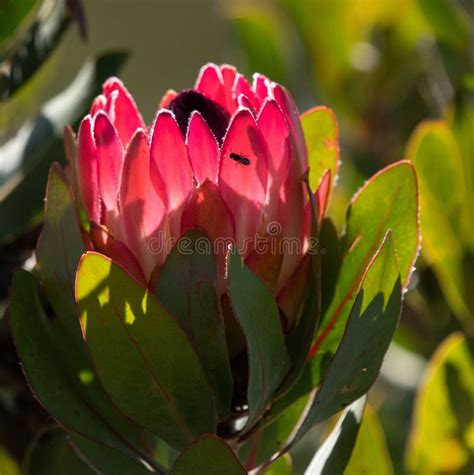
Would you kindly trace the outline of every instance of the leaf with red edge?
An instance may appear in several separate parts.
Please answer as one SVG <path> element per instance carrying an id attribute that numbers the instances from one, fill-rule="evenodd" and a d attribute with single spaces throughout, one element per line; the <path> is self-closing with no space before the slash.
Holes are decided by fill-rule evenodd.
<path id="1" fill-rule="evenodd" d="M 400 267 L 402 286 L 406 287 L 419 251 L 420 238 L 419 229 L 418 188 L 415 170 L 410 161 L 401 161 L 387 167 L 372 177 L 355 195 L 347 212 L 346 232 L 342 239 L 341 245 L 343 258 L 333 299 L 324 316 L 320 332 L 311 350 L 311 357 L 322 347 L 334 350 L 341 338 L 349 312 L 356 295 L 357 290 L 368 265 L 379 246 L 388 229 L 392 230 L 393 239 Z"/>
<path id="2" fill-rule="evenodd" d="M 303 130 L 308 152 L 308 156 L 310 171 L 310 185 L 313 190 L 319 186 L 322 177 L 326 170 L 330 170 L 333 184 L 338 174 L 339 162 L 339 127 L 334 112 L 326 106 L 318 106 L 302 114 L 301 119 Z"/>
<path id="3" fill-rule="evenodd" d="M 74 292 L 75 278 L 75 272 L 81 256 L 85 251 L 85 246 L 82 238 L 77 211 L 70 187 L 62 169 L 58 164 L 53 164 L 50 170 L 47 188 L 43 229 L 37 245 L 37 255 L 40 267 L 41 280 L 49 300 L 58 318 L 69 333 L 77 341 L 82 342 L 80 327 L 76 309 Z"/>
<path id="4" fill-rule="evenodd" d="M 385 354 L 393 336 L 400 315 L 402 291 L 397 257 L 391 231 L 386 234 L 381 246 L 369 266 L 351 311 L 347 326 L 341 342 L 319 389 L 314 398 L 303 422 L 297 429 L 290 443 L 289 448 L 300 440 L 310 429 L 339 411 L 360 397 L 368 391 L 378 375 Z"/>
<path id="5" fill-rule="evenodd" d="M 47 318 L 41 304 L 38 286 L 33 275 L 23 270 L 18 270 L 14 276 L 11 295 L 11 329 L 17 351 L 27 380 L 37 399 L 53 418 L 69 430 L 82 435 L 92 440 L 120 450 L 130 455 L 144 452 L 138 430 L 118 412 L 116 406 L 112 404 L 95 376 L 89 360 L 80 349 L 84 346 L 83 342 L 79 349 L 77 344 L 63 328 L 57 318 Z"/>

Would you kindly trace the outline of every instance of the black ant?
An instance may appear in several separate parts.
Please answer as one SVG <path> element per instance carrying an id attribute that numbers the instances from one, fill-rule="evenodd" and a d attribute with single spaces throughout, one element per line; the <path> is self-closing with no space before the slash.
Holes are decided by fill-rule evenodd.
<path id="1" fill-rule="evenodd" d="M 240 155 L 236 153 L 230 153 L 229 157 L 238 163 L 239 163 L 246 166 L 250 165 L 251 162 L 250 159 L 244 156 Z"/>

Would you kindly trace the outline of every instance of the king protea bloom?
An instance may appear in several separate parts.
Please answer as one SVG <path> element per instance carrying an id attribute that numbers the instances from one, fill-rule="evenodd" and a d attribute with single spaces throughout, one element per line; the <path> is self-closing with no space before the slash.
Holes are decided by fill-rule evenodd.
<path id="1" fill-rule="evenodd" d="M 103 85 L 103 94 L 97 97 L 80 125 L 75 163 L 72 167 L 77 191 L 90 223 L 89 239 L 91 247 L 117 262 L 146 287 L 152 288 L 173 242 L 194 227 L 202 230 L 212 242 L 223 240 L 232 243 L 251 269 L 265 281 L 278 300 L 283 315 L 292 320 L 301 299 L 307 264 L 305 257 L 310 226 L 309 201 L 303 180 L 308 169 L 306 146 L 297 109 L 288 91 L 282 86 L 259 74 L 254 75 L 252 84 L 232 66 L 207 64 L 201 70 L 193 89 L 166 92 L 152 125 L 145 123 L 132 97 L 118 78 L 111 78 Z M 226 291 L 225 255 L 218 255 L 221 294 Z M 273 238 L 274 245 L 261 246 L 264 238 Z"/>

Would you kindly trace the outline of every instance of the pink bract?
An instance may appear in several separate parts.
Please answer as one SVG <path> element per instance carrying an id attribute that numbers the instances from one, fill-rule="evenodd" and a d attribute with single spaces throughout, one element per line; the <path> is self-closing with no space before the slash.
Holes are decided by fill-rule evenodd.
<path id="1" fill-rule="evenodd" d="M 90 240 L 94 249 L 107 255 L 120 264 L 145 286 L 152 288 L 154 274 L 164 262 L 174 242 L 189 229 L 199 228 L 214 242 L 221 239 L 234 244 L 251 269 L 265 281 L 274 293 L 284 313 L 294 313 L 290 279 L 301 279 L 309 231 L 308 200 L 303 180 L 308 168 L 306 146 L 297 109 L 288 91 L 282 86 L 259 74 L 255 74 L 252 84 L 232 66 L 207 64 L 201 70 L 194 87 L 177 93 L 170 91 L 165 95 L 152 125 L 145 124 L 132 97 L 118 78 L 111 78 L 103 85 L 103 94 L 96 98 L 80 126 L 74 174 L 81 201 L 91 223 Z M 221 292 L 225 292 L 225 251 L 217 251 Z M 258 240 L 268 237 L 279 243 L 278 249 L 259 249 Z M 326 178 L 322 191 L 317 197 L 323 214 L 330 178 Z"/>

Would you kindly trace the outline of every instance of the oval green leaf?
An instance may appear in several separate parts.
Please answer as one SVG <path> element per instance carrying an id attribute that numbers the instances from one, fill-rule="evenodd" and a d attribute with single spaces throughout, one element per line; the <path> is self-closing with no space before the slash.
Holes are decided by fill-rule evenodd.
<path id="1" fill-rule="evenodd" d="M 251 428 L 263 413 L 278 386 L 281 382 L 288 368 L 288 357 L 277 304 L 271 293 L 261 280 L 248 269 L 238 254 L 235 250 L 229 253 L 229 289 L 232 304 L 236 318 L 242 327 L 246 339 L 249 363 L 249 380 L 247 394 L 249 413 L 247 428 Z"/>
<path id="2" fill-rule="evenodd" d="M 339 411 L 368 391 L 376 378 L 397 325 L 400 313 L 402 292 L 397 259 L 391 234 L 389 231 L 369 267 L 350 313 L 349 319 L 340 345 L 318 391 L 314 397 L 305 419 L 294 436 L 291 445 L 295 443 L 313 427 Z"/>
<path id="3" fill-rule="evenodd" d="M 82 342 L 81 332 L 74 295 L 75 271 L 82 255 L 85 251 L 85 247 L 82 237 L 76 207 L 69 184 L 61 167 L 56 163 L 51 166 L 47 187 L 43 229 L 37 245 L 37 256 L 40 268 L 40 277 L 48 298 L 58 318 L 73 338 Z"/>
<path id="4" fill-rule="evenodd" d="M 474 465 L 474 446 L 472 434 L 474 430 L 473 413 L 474 387 L 473 383 L 474 365 L 472 349 L 462 334 L 456 333 L 446 338 L 433 355 L 422 381 L 416 400 L 411 432 L 406 455 L 406 463 L 409 473 L 447 473 L 466 474 L 471 473 Z"/>
<path id="5" fill-rule="evenodd" d="M 463 166 L 457 143 L 453 134 L 446 123 L 438 121 L 426 121 L 419 125 L 413 134 L 407 147 L 407 157 L 411 159 L 416 167 L 420 182 L 421 224 L 423 239 L 423 255 L 432 266 L 450 306 L 459 318 L 467 322 L 474 313 L 474 309 L 469 309 L 466 284 L 469 280 L 464 263 L 461 222 L 465 210 L 470 208 L 471 204 L 467 196 L 464 175 L 468 178 L 468 173 L 463 174 Z M 466 221 L 472 222 L 472 214 Z M 472 229 L 467 232 L 472 236 Z"/>
<path id="6" fill-rule="evenodd" d="M 247 473 L 239 462 L 233 451 L 226 445 L 224 441 L 214 436 L 209 435 L 198 439 L 191 443 L 179 456 L 169 475 L 194 475 L 198 474 L 215 475 L 244 475 Z"/>
<path id="7" fill-rule="evenodd" d="M 349 313 L 361 281 L 367 268 L 388 230 L 391 229 L 392 238 L 399 264 L 402 286 L 407 286 L 419 250 L 418 199 L 418 187 L 414 166 L 408 161 L 402 161 L 387 167 L 370 179 L 353 198 L 347 213 L 346 231 L 342 243 L 343 258 L 334 296 L 323 319 L 322 329 L 312 348 L 312 355 L 323 349 L 334 351 L 341 339 Z"/>
<path id="8" fill-rule="evenodd" d="M 40 402 L 51 415 L 65 427 L 91 439 L 129 453 L 140 453 L 140 445 L 137 441 L 138 435 L 112 404 L 97 381 L 90 367 L 89 361 L 81 359 L 81 354 L 76 351 L 75 342 L 55 324 L 55 319 L 48 319 L 42 308 L 35 278 L 30 273 L 19 269 L 14 276 L 11 297 L 11 330 L 27 381 Z"/>
<path id="9" fill-rule="evenodd" d="M 210 241 L 201 231 L 192 230 L 181 237 L 161 268 L 156 293 L 158 299 L 172 314 L 177 320 L 189 338 L 199 356 L 216 396 L 220 418 L 224 418 L 229 414 L 231 402 L 233 385 L 226 340 L 224 324 L 217 292 L 217 263 Z M 183 240 L 186 240 L 186 252 L 179 251 L 183 248 Z"/>
<path id="10" fill-rule="evenodd" d="M 216 417 L 213 393 L 207 381 L 201 364 L 187 337 L 175 319 L 161 305 L 152 294 L 138 284 L 127 272 L 104 256 L 94 253 L 85 253 L 77 271 L 76 296 L 82 319 L 85 338 L 90 350 L 98 375 L 111 398 L 122 412 L 136 422 L 177 448 L 182 447 L 198 436 L 215 430 Z"/>

